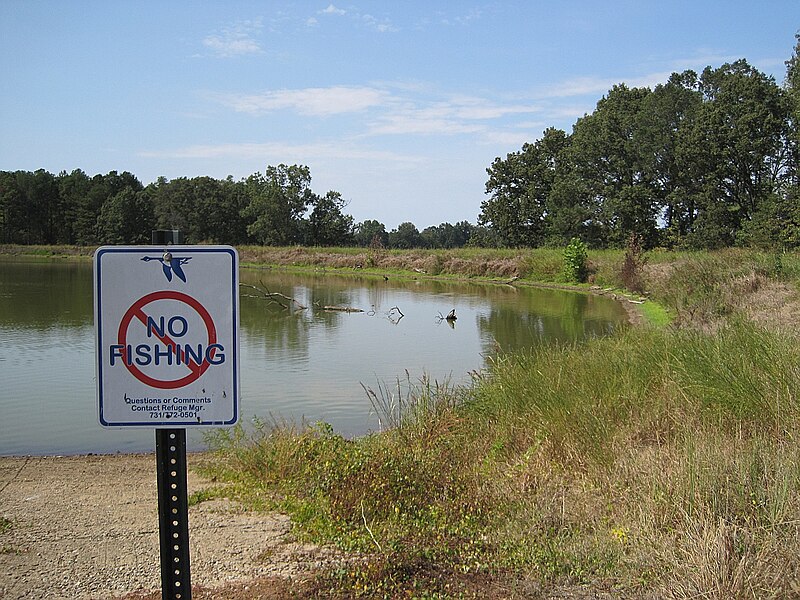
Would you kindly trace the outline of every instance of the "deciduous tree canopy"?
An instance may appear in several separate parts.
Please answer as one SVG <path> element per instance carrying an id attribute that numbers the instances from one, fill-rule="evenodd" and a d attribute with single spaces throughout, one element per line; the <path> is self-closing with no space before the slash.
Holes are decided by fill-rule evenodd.
<path id="1" fill-rule="evenodd" d="M 577 120 L 570 135 L 551 128 L 537 142 L 524 144 L 521 150 L 496 159 L 488 169 L 486 191 L 491 197 L 482 204 L 479 222 L 491 228 L 503 246 L 564 245 L 574 236 L 595 247 L 621 247 L 634 234 L 648 247 L 662 245 L 670 247 L 711 248 L 741 244 L 797 246 L 798 155 L 800 116 L 800 35 L 792 57 L 787 63 L 787 76 L 784 88 L 743 60 L 704 70 L 699 76 L 691 71 L 676 73 L 653 89 L 616 85 L 597 104 L 594 112 Z"/>

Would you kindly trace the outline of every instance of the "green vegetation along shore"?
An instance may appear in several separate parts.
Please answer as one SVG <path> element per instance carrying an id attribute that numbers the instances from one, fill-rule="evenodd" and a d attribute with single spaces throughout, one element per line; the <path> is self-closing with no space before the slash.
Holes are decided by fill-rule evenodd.
<path id="1" fill-rule="evenodd" d="M 548 346 L 517 355 L 498 356 L 470 388 L 452 389 L 421 381 L 413 396 L 403 396 L 390 384 L 368 391 L 391 430 L 354 440 L 345 439 L 323 423 L 305 427 L 262 422 L 253 433 L 233 430 L 212 439 L 216 451 L 206 468 L 223 484 L 206 495 L 230 494 L 256 507 L 284 510 L 291 515 L 299 536 L 340 547 L 348 558 L 338 568 L 319 574 L 309 593 L 346 597 L 534 597 L 553 593 L 606 592 L 616 597 L 780 598 L 798 594 L 800 499 L 800 462 L 796 443 L 800 428 L 800 366 L 796 324 L 800 262 L 797 255 L 730 250 L 714 253 L 650 253 L 640 266 L 644 295 L 668 308 L 673 320 L 669 327 L 637 327 L 613 337 L 572 346 Z M 508 278 L 560 284 L 562 255 L 554 251 L 441 253 L 404 254 L 415 262 L 394 265 L 392 252 L 377 256 L 287 249 L 280 260 L 271 252 L 271 262 L 317 268 L 396 270 L 403 273 Z M 602 288 L 621 286 L 623 252 L 589 252 L 589 276 Z"/>
<path id="2" fill-rule="evenodd" d="M 612 337 L 571 345 L 552 345 L 517 354 L 496 356 L 468 388 L 452 388 L 421 380 L 413 394 L 402 394 L 389 382 L 367 392 L 390 429 L 358 439 L 346 439 L 323 423 L 307 425 L 263 422 L 252 428 L 226 430 L 209 440 L 214 449 L 202 467 L 218 484 L 192 497 L 194 502 L 231 495 L 257 509 L 282 510 L 292 517 L 297 536 L 339 548 L 343 557 L 338 566 L 319 572 L 313 581 L 288 585 L 298 597 L 433 598 L 594 597 L 592 593 L 624 598 L 786 598 L 800 594 L 800 452 L 799 349 L 800 265 L 799 255 L 733 249 L 698 253 L 649 252 L 636 264 L 636 279 L 625 273 L 623 251 L 588 252 L 588 291 L 620 290 L 626 281 L 636 283 L 635 308 L 653 306 L 662 326 L 632 327 Z M 546 250 L 383 251 L 242 247 L 242 262 L 263 268 L 296 268 L 410 277 L 471 277 L 479 280 L 563 285 L 563 252 Z M 38 250 L 36 254 L 69 255 L 67 249 Z"/>

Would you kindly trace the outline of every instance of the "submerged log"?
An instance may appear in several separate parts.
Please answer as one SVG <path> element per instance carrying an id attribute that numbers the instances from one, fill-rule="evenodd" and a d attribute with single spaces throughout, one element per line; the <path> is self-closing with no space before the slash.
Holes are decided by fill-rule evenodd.
<path id="1" fill-rule="evenodd" d="M 332 311 L 353 313 L 357 313 L 364 312 L 364 310 L 359 308 L 344 306 L 324 306 L 323 309 L 327 311 Z"/>

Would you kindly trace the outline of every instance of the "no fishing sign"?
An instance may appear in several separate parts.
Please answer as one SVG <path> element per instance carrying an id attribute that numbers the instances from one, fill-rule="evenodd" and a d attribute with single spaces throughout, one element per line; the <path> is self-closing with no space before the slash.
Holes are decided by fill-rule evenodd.
<path id="1" fill-rule="evenodd" d="M 161 428 L 223 426 L 236 424 L 239 412 L 239 331 L 238 254 L 234 248 L 225 246 L 107 246 L 98 249 L 94 256 L 94 301 L 97 356 L 96 361 L 99 419 L 101 425 Z"/>

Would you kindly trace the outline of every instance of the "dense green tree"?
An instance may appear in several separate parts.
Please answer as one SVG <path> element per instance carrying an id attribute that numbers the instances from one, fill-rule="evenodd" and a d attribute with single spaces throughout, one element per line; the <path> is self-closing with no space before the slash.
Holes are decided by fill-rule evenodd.
<path id="1" fill-rule="evenodd" d="M 691 232 L 687 237 L 689 244 L 696 247 L 720 247 L 734 244 L 738 230 L 756 214 L 761 203 L 778 191 L 785 166 L 787 137 L 789 132 L 788 105 L 784 94 L 771 77 L 762 74 L 742 59 L 716 69 L 706 68 L 699 79 L 704 101 L 685 141 L 686 164 L 692 176 L 702 186 L 696 200 L 697 213 Z"/>
<path id="2" fill-rule="evenodd" d="M 349 215 L 344 214 L 342 209 L 347 205 L 339 192 L 329 191 L 323 196 L 314 195 L 311 201 L 312 209 L 308 217 L 306 244 L 320 246 L 342 246 L 351 244 L 353 240 L 353 218 Z"/>
<path id="3" fill-rule="evenodd" d="M 162 178 L 148 188 L 153 198 L 158 228 L 167 229 L 180 229 L 189 243 L 205 242 L 234 244 L 246 241 L 246 225 L 241 213 L 246 204 L 246 196 L 243 184 L 237 184 L 230 178 L 221 181 L 208 177 L 198 177 L 190 179 L 180 178 L 170 181 Z"/>
<path id="4" fill-rule="evenodd" d="M 258 243 L 265 245 L 288 245 L 301 243 L 303 231 L 302 217 L 315 197 L 310 187 L 311 175 L 308 166 L 280 164 L 276 167 L 268 166 L 264 175 L 257 173 L 248 177 L 245 183 L 245 189 L 248 196 L 248 204 L 241 213 L 249 222 L 247 229 L 249 235 Z"/>
<path id="5" fill-rule="evenodd" d="M 695 203 L 699 190 L 698 182 L 694 179 L 685 144 L 687 132 L 691 130 L 703 101 L 696 72 L 686 71 L 679 74 L 674 72 L 665 84 L 658 84 L 643 102 L 638 125 L 642 150 L 644 176 L 655 198 L 663 225 L 660 243 L 670 246 L 679 245 L 691 229 L 696 213 Z"/>
<path id="6" fill-rule="evenodd" d="M 501 243 L 494 229 L 488 226 L 478 224 L 471 227 L 469 240 L 467 244 L 469 247 L 478 248 L 496 248 L 501 247 Z"/>
<path id="7" fill-rule="evenodd" d="M 120 174 L 116 171 L 112 171 L 105 175 L 98 174 L 91 178 L 84 194 L 75 196 L 76 205 L 70 207 L 73 216 L 72 225 L 72 232 L 76 245 L 97 245 L 102 238 L 101 233 L 98 229 L 98 220 L 103 206 L 110 198 L 127 189 L 137 193 L 143 189 L 141 182 L 132 174 L 126 171 Z M 80 172 L 74 173 L 74 181 L 77 185 L 82 186 Z"/>
<path id="8" fill-rule="evenodd" d="M 168 180 L 161 176 L 156 182 L 146 188 L 153 200 L 157 229 L 169 229 L 180 230 L 183 234 L 186 241 L 190 243 L 200 241 L 196 236 L 199 232 L 198 222 L 201 211 L 197 201 L 196 188 L 192 180 L 184 177 Z"/>
<path id="9" fill-rule="evenodd" d="M 548 237 L 548 199 L 552 188 L 562 169 L 563 154 L 569 143 L 569 137 L 561 130 L 550 128 L 543 132 L 542 138 L 533 144 L 524 144 L 521 151 L 508 154 L 505 159 L 497 158 L 487 170 L 489 178 L 486 184 L 486 192 L 491 197 L 481 204 L 481 212 L 478 219 L 480 224 L 490 226 L 496 233 L 502 245 L 510 247 L 539 245 Z"/>
<path id="10" fill-rule="evenodd" d="M 220 182 L 220 203 L 213 208 L 213 234 L 210 239 L 218 243 L 233 244 L 243 244 L 248 242 L 247 223 L 242 213 L 248 203 L 248 198 L 243 181 L 236 182 L 229 176 L 224 180 Z"/>
<path id="11" fill-rule="evenodd" d="M 25 211 L 25 200 L 17 182 L 17 173 L 3 170 L 0 174 L 0 238 L 3 243 L 31 243 L 23 239 L 24 233 Z"/>
<path id="12" fill-rule="evenodd" d="M 489 227 L 501 245 L 563 244 L 574 236 L 594 246 L 621 246 L 633 234 L 647 247 L 657 244 L 710 248 L 756 239 L 778 215 L 787 215 L 789 191 L 797 185 L 800 156 L 800 34 L 793 57 L 788 61 L 785 91 L 742 59 L 715 69 L 708 66 L 700 76 L 691 71 L 673 74 L 665 84 L 656 86 L 654 90 L 616 85 L 598 103 L 595 110 L 577 121 L 572 132 L 554 152 L 543 152 L 540 143 L 524 145 L 521 151 L 496 159 L 490 168 L 486 191 L 492 196 L 482 204 L 479 222 Z"/>
<path id="13" fill-rule="evenodd" d="M 568 173 L 558 178 L 554 183 L 548 198 L 547 206 L 548 212 L 548 234 L 544 241 L 544 245 L 555 247 L 561 247 L 567 244 L 574 238 L 580 239 L 594 246 L 604 246 L 605 242 L 601 235 L 599 222 L 595 217 L 596 204 L 590 194 L 585 181 Z"/>
<path id="14" fill-rule="evenodd" d="M 598 102 L 595 112 L 578 120 L 573 129 L 570 156 L 574 169 L 573 176 L 582 180 L 586 194 L 585 203 L 601 234 L 601 240 L 593 240 L 594 245 L 600 242 L 621 248 L 631 234 L 636 234 L 648 245 L 653 245 L 656 239 L 658 208 L 652 182 L 647 176 L 645 145 L 639 119 L 646 100 L 652 92 L 646 88 L 628 88 L 624 83 L 615 86 Z"/>
<path id="15" fill-rule="evenodd" d="M 45 244 L 54 243 L 57 238 L 64 219 L 61 209 L 58 187 L 53 175 L 41 169 L 34 172 L 20 171 L 5 173 L 0 181 L 0 213 L 2 220 L 3 237 L 7 242 L 29 244 Z"/>
<path id="16" fill-rule="evenodd" d="M 85 172 L 79 169 L 75 169 L 70 173 L 63 171 L 57 176 L 57 183 L 59 190 L 59 195 L 64 211 L 64 225 L 58 243 L 74 244 L 78 243 L 78 219 L 84 217 L 82 212 L 85 207 L 85 202 L 92 184 L 91 179 Z M 96 222 L 97 214 L 90 211 L 85 217 L 85 223 L 90 224 L 93 218 Z"/>
<path id="17" fill-rule="evenodd" d="M 389 246 L 389 235 L 386 230 L 384 224 L 376 220 L 365 220 L 355 226 L 354 240 L 357 245 L 361 247 L 370 247 L 376 245 L 376 240 L 381 246 L 385 248 Z"/>
<path id="18" fill-rule="evenodd" d="M 792 186 L 783 194 L 775 194 L 763 200 L 759 210 L 752 219 L 746 222 L 737 235 L 737 242 L 743 245 L 752 246 L 768 249 L 787 250 L 800 248 L 800 186 Z"/>
<path id="19" fill-rule="evenodd" d="M 389 232 L 389 244 L 390 248 L 405 249 L 417 248 L 422 246 L 422 239 L 416 226 L 410 222 L 403 222 L 396 229 Z"/>
<path id="20" fill-rule="evenodd" d="M 785 87 L 790 114 L 790 138 L 789 153 L 791 160 L 791 164 L 787 172 L 787 180 L 790 185 L 800 185 L 800 33 L 795 35 L 796 43 L 792 57 L 786 61 L 787 72 L 785 82 Z"/>
<path id="21" fill-rule="evenodd" d="M 430 248 L 442 248 L 446 249 L 463 247 L 467 245 L 470 239 L 473 227 L 468 221 L 461 221 L 454 225 L 449 223 L 442 223 L 437 226 L 430 226 L 424 229 L 420 234 L 422 246 Z"/>
<path id="22" fill-rule="evenodd" d="M 105 244 L 145 244 L 150 243 L 154 220 L 154 213 L 151 198 L 146 191 L 135 192 L 130 188 L 126 188 L 105 201 L 102 207 L 98 219 L 99 242 Z"/>

